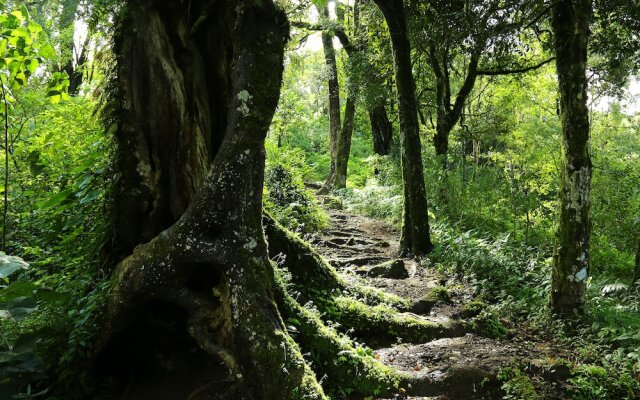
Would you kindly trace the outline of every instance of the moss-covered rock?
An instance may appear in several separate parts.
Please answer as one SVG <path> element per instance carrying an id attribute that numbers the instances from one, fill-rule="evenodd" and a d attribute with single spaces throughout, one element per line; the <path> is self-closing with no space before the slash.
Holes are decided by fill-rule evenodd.
<path id="1" fill-rule="evenodd" d="M 367 276 L 374 277 L 380 277 L 392 279 L 404 279 L 409 277 L 409 273 L 406 268 L 403 259 L 396 259 L 376 265 L 368 269 Z"/>

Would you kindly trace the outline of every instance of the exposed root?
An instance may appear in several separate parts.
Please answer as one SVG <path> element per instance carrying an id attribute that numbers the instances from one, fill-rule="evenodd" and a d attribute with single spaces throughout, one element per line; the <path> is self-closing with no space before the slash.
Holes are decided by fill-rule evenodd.
<path id="1" fill-rule="evenodd" d="M 339 388 L 350 391 L 349 394 L 364 396 L 391 394 L 398 388 L 401 380 L 408 380 L 409 376 L 385 365 L 378 361 L 371 350 L 357 345 L 346 336 L 339 333 L 322 322 L 317 313 L 303 307 L 286 292 L 285 283 L 281 281 L 277 284 L 276 296 L 279 306 L 288 323 L 295 327 L 295 339 L 301 346 L 303 350 L 310 353 L 315 362 L 315 369 L 318 374 L 326 374 L 331 385 L 328 390 L 335 390 Z M 343 392 L 331 394 L 342 395 L 348 394 Z"/>
<path id="2" fill-rule="evenodd" d="M 353 330 L 356 335 L 385 342 L 400 340 L 407 342 L 415 342 L 444 337 L 460 336 L 469 331 L 465 323 L 453 321 L 449 323 L 432 322 L 417 315 L 403 312 L 411 310 L 411 303 L 407 300 L 375 288 L 349 283 L 342 279 L 333 267 L 296 235 L 288 231 L 267 215 L 265 225 L 269 241 L 270 254 L 277 259 L 293 294 L 297 301 L 303 304 L 311 301 L 323 315 L 323 318 L 340 324 L 343 330 Z M 284 253 L 285 257 L 276 257 Z"/>
<path id="3" fill-rule="evenodd" d="M 298 236 L 281 225 L 266 213 L 263 221 L 266 235 L 268 239 L 270 257 L 277 260 L 280 266 L 288 271 L 291 276 L 291 283 L 301 288 L 311 288 L 321 292 L 323 296 L 329 293 L 344 293 L 356 298 L 369 305 L 386 304 L 399 310 L 409 310 L 411 305 L 409 301 L 400 297 L 369 286 L 352 284 L 343 279 L 332 266 L 304 241 Z M 300 302 L 314 301 L 314 298 L 299 298 Z M 300 296 L 308 296 L 304 292 Z"/>
<path id="4" fill-rule="evenodd" d="M 320 308 L 326 310 L 328 318 L 352 329 L 356 335 L 378 342 L 394 342 L 398 340 L 413 343 L 422 342 L 445 337 L 463 336 L 470 330 L 465 322 L 453 320 L 449 322 L 434 322 L 414 314 L 408 313 L 402 313 L 385 305 L 370 306 L 356 300 L 343 296 L 339 296 L 324 302 L 325 306 Z"/>

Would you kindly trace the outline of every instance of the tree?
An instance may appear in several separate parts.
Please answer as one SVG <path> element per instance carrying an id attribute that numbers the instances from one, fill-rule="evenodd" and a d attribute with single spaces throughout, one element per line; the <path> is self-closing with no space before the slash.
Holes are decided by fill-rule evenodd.
<path id="1" fill-rule="evenodd" d="M 385 91 L 382 87 L 384 83 L 383 75 L 377 66 L 369 58 L 369 52 L 366 37 L 360 18 L 361 1 L 357 0 L 352 7 L 353 21 L 353 37 L 347 33 L 342 3 L 337 5 L 338 21 L 331 21 L 327 18 L 322 19 L 319 24 L 315 25 L 300 21 L 293 21 L 291 26 L 309 30 L 323 31 L 338 38 L 350 60 L 349 81 L 349 90 L 353 90 L 354 106 L 353 113 L 355 114 L 356 97 L 359 93 L 364 101 L 370 120 L 374 153 L 381 155 L 388 155 L 391 148 L 393 132 L 393 127 L 387 115 Z M 347 106 L 350 96 L 348 95 L 345 107 L 345 120 L 349 120 L 351 112 Z M 343 131 L 349 128 L 347 122 L 343 121 Z M 346 143 L 346 135 L 342 142 Z"/>
<path id="2" fill-rule="evenodd" d="M 389 154 L 392 142 L 393 128 L 386 111 L 384 92 L 382 88 L 384 83 L 382 74 L 373 61 L 369 59 L 368 50 L 368 41 L 360 19 L 362 1 L 356 0 L 353 6 L 353 38 L 349 38 L 343 23 L 335 29 L 335 35 L 337 36 L 355 68 L 351 72 L 366 91 L 364 98 L 370 120 L 374 153 L 381 155 Z"/>
<path id="3" fill-rule="evenodd" d="M 333 43 L 333 35 L 327 31 L 323 30 L 321 34 L 327 72 L 328 92 L 329 135 L 329 146 L 331 157 L 328 176 L 320 193 L 328 193 L 333 189 L 337 179 L 337 169 L 336 171 L 341 126 L 340 101 L 337 63 Z M 325 20 L 329 20 L 329 14 L 328 1 L 322 6 L 316 6 L 319 15 Z"/>
<path id="4" fill-rule="evenodd" d="M 430 236 L 426 193 L 424 180 L 417 110 L 417 104 L 415 96 L 415 84 L 412 73 L 411 58 L 411 50 L 408 36 L 405 12 L 402 0 L 385 1 L 381 0 L 375 0 L 376 5 L 381 9 L 387 23 L 392 42 L 400 121 L 401 160 L 403 177 L 404 209 L 401 246 L 402 252 L 406 254 L 410 253 L 420 255 L 429 253 L 433 247 Z"/>
<path id="5" fill-rule="evenodd" d="M 121 175 L 116 187 L 116 231 L 117 251 L 122 254 L 135 250 L 118 264 L 113 274 L 112 293 L 103 321 L 103 331 L 96 348 L 102 348 L 127 326 L 144 305 L 153 301 L 164 301 L 184 308 L 189 315 L 186 328 L 204 352 L 222 359 L 235 381 L 227 395 L 257 398 L 297 398 L 307 395 L 317 396 L 321 391 L 286 331 L 273 299 L 274 280 L 261 223 L 262 211 L 261 201 L 264 163 L 264 139 L 277 103 L 283 65 L 283 50 L 288 31 L 285 16 L 270 2 L 192 2 L 191 7 L 178 3 L 155 3 L 133 0 L 128 2 L 115 46 L 118 62 L 116 95 L 125 102 L 119 108 L 115 102 L 110 114 L 119 121 L 117 138 L 119 145 L 117 165 Z M 217 285 L 219 296 L 211 296 L 211 289 Z"/>
<path id="6" fill-rule="evenodd" d="M 449 140 L 452 129 L 461 119 L 465 105 L 479 77 L 524 73 L 541 67 L 551 62 L 553 57 L 538 62 L 539 55 L 521 57 L 520 54 L 534 53 L 530 43 L 537 39 L 525 35 L 526 31 L 534 28 L 541 14 L 536 1 L 435 1 L 416 3 L 412 6 L 412 14 L 420 16 L 415 20 L 418 42 L 435 78 L 435 92 L 436 132 L 433 139 L 436 154 L 441 157 L 443 165 L 446 169 L 449 146 Z M 460 82 L 456 93 L 455 75 L 459 76 Z M 546 7 L 543 12 L 549 12 Z"/>
<path id="7" fill-rule="evenodd" d="M 553 6 L 551 23 L 553 32 L 560 97 L 560 116 L 562 127 L 564 160 L 561 175 L 560 208 L 560 219 L 557 233 L 558 243 L 553 266 L 551 304 L 554 311 L 564 314 L 569 314 L 582 307 L 585 300 L 586 281 L 589 270 L 589 247 L 591 224 L 589 212 L 590 204 L 590 189 L 592 166 L 589 151 L 589 115 L 587 105 L 587 82 L 586 71 L 589 30 L 589 23 L 592 10 L 591 0 L 560 0 Z"/>
<path id="8" fill-rule="evenodd" d="M 359 336 L 374 333 L 388 339 L 400 337 L 409 342 L 465 332 L 459 322 L 435 323 L 385 307 L 384 316 L 372 306 L 384 303 L 406 312 L 411 305 L 369 288 L 348 284 L 306 244 L 266 215 L 263 233 L 262 208 L 265 136 L 278 101 L 288 24 L 282 12 L 270 1 L 225 2 L 159 3 L 131 0 L 124 9 L 114 47 L 118 62 L 115 82 L 105 117 L 117 123 L 118 158 L 116 162 L 119 176 L 114 195 L 115 239 L 113 252 L 121 259 L 112 274 L 111 290 L 95 344 L 95 362 L 109 366 L 132 362 L 125 351 L 123 360 L 112 359 L 121 352 L 113 350 L 134 340 L 127 332 L 138 316 L 160 315 L 192 339 L 207 357 L 221 361 L 229 373 L 224 388 L 215 394 L 221 398 L 290 399 L 326 397 L 299 350 L 299 345 L 322 359 L 320 364 L 338 385 L 348 381 L 353 393 L 365 396 L 391 392 L 397 387 L 420 383 L 423 391 L 443 390 L 436 384 L 389 370 L 371 355 L 361 356 L 351 341 L 323 323 L 318 315 L 324 312 L 343 326 L 351 326 Z M 193 399 L 212 394 L 215 388 L 205 385 L 192 392 Z M 284 319 L 298 328 L 295 342 L 288 333 Z M 317 306 L 318 314 L 300 306 L 308 301 Z M 280 264 L 271 263 L 270 257 L 280 259 Z M 296 291 L 296 300 L 288 292 Z"/>

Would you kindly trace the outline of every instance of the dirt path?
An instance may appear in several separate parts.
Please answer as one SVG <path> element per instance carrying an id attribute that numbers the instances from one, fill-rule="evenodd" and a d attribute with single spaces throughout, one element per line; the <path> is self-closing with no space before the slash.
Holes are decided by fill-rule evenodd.
<path id="1" fill-rule="evenodd" d="M 397 259 L 399 232 L 381 221 L 353 214 L 343 210 L 326 210 L 331 219 L 330 227 L 308 238 L 317 251 L 321 254 L 348 279 L 379 288 L 419 303 L 427 293 L 437 288 L 441 298 L 449 301 L 440 301 L 426 313 L 416 312 L 431 320 L 444 322 L 453 318 L 460 318 L 465 305 L 473 299 L 473 288 L 442 276 L 427 265 L 423 266 L 413 259 Z M 399 399 L 450 399 L 499 398 L 495 391 L 500 385 L 496 377 L 501 368 L 515 365 L 542 379 L 556 380 L 554 367 L 549 365 L 549 361 L 557 357 L 557 351 L 542 343 L 535 343 L 520 337 L 512 329 L 503 340 L 493 339 L 470 333 L 460 337 L 443 338 L 424 343 L 398 343 L 385 347 L 377 347 L 371 344 L 378 358 L 386 364 L 428 380 L 442 382 L 446 394 L 438 397 L 395 397 Z M 493 392 L 488 392 L 487 387 L 493 388 Z"/>

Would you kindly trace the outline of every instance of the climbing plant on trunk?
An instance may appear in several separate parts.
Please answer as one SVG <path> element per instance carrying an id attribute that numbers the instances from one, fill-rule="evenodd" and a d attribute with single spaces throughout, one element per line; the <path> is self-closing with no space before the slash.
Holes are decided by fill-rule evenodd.
<path id="1" fill-rule="evenodd" d="M 562 130 L 564 159 L 561 174 L 560 205 L 560 218 L 557 234 L 558 242 L 553 266 L 551 304 L 553 309 L 560 313 L 569 314 L 583 306 L 585 299 L 586 282 L 589 271 L 589 247 L 591 227 L 591 221 L 589 213 L 592 166 L 589 150 L 589 116 L 587 104 L 587 83 L 586 70 L 591 0 L 562 0 L 555 3 L 552 12 L 552 23 L 560 97 L 560 115 Z"/>

